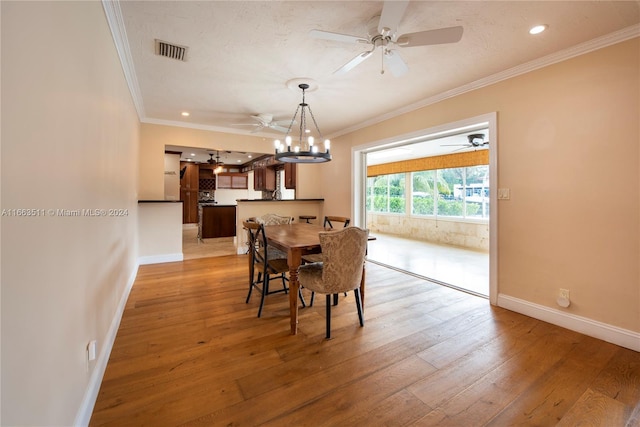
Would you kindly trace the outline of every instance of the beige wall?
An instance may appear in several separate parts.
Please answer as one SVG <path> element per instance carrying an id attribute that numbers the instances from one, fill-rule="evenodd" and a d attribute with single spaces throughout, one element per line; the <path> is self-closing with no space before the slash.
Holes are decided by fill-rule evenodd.
<path id="1" fill-rule="evenodd" d="M 640 42 L 634 39 L 452 98 L 339 138 L 334 138 L 332 146 L 336 160 L 322 166 L 325 204 L 326 211 L 339 211 L 351 203 L 351 190 L 344 184 L 351 179 L 348 163 L 352 147 L 496 111 L 498 115 L 499 161 L 498 187 L 511 188 L 511 200 L 498 202 L 498 239 L 499 293 L 531 303 L 558 309 L 555 303 L 559 287 L 571 290 L 572 306 L 565 312 L 632 331 L 640 331 L 639 235 L 640 201 L 639 156 Z"/>
<path id="2" fill-rule="evenodd" d="M 99 354 L 121 298 L 136 269 L 136 201 L 139 124 L 106 21 L 101 2 L 1 2 L 2 72 L 2 170 L 2 209 L 35 208 L 44 209 L 45 216 L 29 217 L 2 216 L 2 332 L 2 404 L 1 425 L 73 425 L 97 362 L 87 362 L 86 347 L 90 340 L 97 340 Z M 47 213 L 49 209 L 84 209 L 124 209 L 125 216 L 68 217 Z"/>
<path id="3" fill-rule="evenodd" d="M 236 135 L 204 130 L 152 124 L 141 124 L 141 132 L 139 173 L 139 189 L 140 199 L 153 200 L 164 200 L 163 162 L 165 145 L 226 150 L 255 152 L 269 154 L 273 152 L 273 142 L 270 138 L 247 135 Z M 316 198 L 321 191 L 318 182 L 318 169 L 313 165 L 298 165 L 298 187 L 296 193 L 296 198 Z"/>
<path id="4" fill-rule="evenodd" d="M 494 112 L 498 113 L 499 166 L 497 186 L 511 188 L 511 200 L 499 202 L 498 250 L 499 294 L 559 310 L 555 302 L 559 287 L 571 290 L 572 304 L 565 312 L 631 331 L 640 331 L 640 255 L 639 102 L 639 41 L 634 39 L 446 100 L 334 139 L 332 145 L 333 161 L 322 165 L 299 165 L 297 198 L 325 198 L 323 214 L 351 216 L 352 193 L 351 151 L 353 147 Z M 140 173 L 140 194 L 149 199 L 162 194 L 162 154 L 165 144 L 214 148 L 218 147 L 259 150 L 261 142 L 231 135 L 154 125 L 143 125 Z M 271 142 L 265 139 L 263 151 L 270 152 Z"/>

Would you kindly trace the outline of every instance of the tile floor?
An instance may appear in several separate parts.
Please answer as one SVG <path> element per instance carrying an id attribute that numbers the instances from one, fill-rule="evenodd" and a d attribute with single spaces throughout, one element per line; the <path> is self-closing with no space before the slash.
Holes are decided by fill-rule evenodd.
<path id="1" fill-rule="evenodd" d="M 374 233 L 376 240 L 369 243 L 368 254 L 368 260 L 410 273 L 449 286 L 470 292 L 478 295 L 489 296 L 489 254 L 484 252 L 414 240 L 386 234 Z M 236 253 L 234 238 L 204 239 L 198 242 L 197 235 L 197 227 L 190 225 L 183 225 L 183 252 L 185 260 L 197 258 L 231 255 Z"/>
<path id="2" fill-rule="evenodd" d="M 377 240 L 369 242 L 368 253 L 368 260 L 410 273 L 437 282 L 483 296 L 489 296 L 489 254 L 485 252 L 409 239 L 387 234 L 373 233 Z"/>

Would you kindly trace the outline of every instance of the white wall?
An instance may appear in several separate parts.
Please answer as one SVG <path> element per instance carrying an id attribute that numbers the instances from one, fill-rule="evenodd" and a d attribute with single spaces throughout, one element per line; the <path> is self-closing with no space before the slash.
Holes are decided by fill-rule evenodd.
<path id="1" fill-rule="evenodd" d="M 71 426 L 85 401 L 85 393 L 99 370 L 96 364 L 105 357 L 103 350 L 120 302 L 136 272 L 137 232 L 137 175 L 139 124 L 106 21 L 101 2 L 1 2 L 1 73 L 2 209 L 42 209 L 39 216 L 2 216 L 1 384 L 2 394 L 1 425 Z M 55 210 L 118 209 L 119 216 L 63 216 Z M 86 347 L 90 340 L 97 340 L 99 361 L 87 362 Z"/>

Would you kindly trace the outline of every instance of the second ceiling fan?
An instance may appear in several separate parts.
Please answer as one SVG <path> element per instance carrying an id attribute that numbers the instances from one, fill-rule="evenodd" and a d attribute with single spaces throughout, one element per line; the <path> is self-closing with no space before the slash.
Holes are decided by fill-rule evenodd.
<path id="1" fill-rule="evenodd" d="M 334 74 L 344 74 L 354 68 L 372 55 L 377 49 L 381 47 L 383 64 L 381 70 L 383 75 L 385 64 L 394 76 L 398 77 L 408 72 L 408 66 L 397 49 L 410 47 L 432 45 L 458 42 L 461 38 L 463 33 L 463 26 L 456 26 L 397 35 L 398 26 L 403 17 L 409 1 L 385 1 L 381 14 L 372 18 L 367 25 L 368 35 L 364 37 L 318 30 L 311 30 L 309 34 L 315 38 L 350 43 L 369 44 L 369 49 L 359 54 L 334 72 Z"/>

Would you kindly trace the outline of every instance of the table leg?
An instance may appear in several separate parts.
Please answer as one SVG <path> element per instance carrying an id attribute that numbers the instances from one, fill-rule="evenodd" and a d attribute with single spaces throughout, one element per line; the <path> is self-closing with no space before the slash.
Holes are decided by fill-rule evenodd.
<path id="1" fill-rule="evenodd" d="M 298 268 L 301 263 L 301 252 L 290 249 L 288 252 L 288 261 L 290 277 L 289 278 L 289 292 L 290 312 L 291 334 L 297 334 L 298 312 L 298 292 L 299 288 L 298 273 Z"/>

